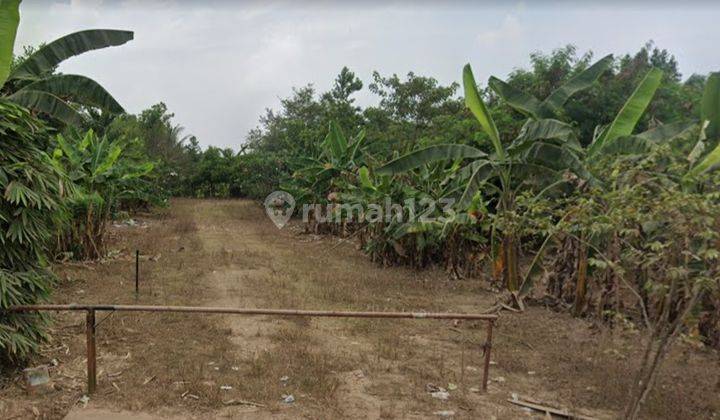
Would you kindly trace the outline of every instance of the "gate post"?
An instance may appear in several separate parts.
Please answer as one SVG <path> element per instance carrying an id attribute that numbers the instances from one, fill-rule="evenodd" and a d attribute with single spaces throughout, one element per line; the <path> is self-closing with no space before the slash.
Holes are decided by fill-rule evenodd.
<path id="1" fill-rule="evenodd" d="M 486 341 L 483 346 L 484 362 L 484 366 L 482 388 L 482 392 L 487 392 L 488 378 L 489 374 L 490 362 L 492 343 L 492 336 L 493 330 L 494 320 L 488 320 Z"/>
<path id="2" fill-rule="evenodd" d="M 96 334 L 95 313 L 95 309 L 88 309 L 86 317 L 86 342 L 87 364 L 87 391 L 89 395 L 95 392 L 96 388 Z"/>

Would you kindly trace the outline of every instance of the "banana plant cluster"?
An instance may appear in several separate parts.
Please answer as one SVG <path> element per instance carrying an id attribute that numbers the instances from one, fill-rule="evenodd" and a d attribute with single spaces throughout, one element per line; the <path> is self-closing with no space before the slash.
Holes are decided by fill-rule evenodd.
<path id="1" fill-rule="evenodd" d="M 137 162 L 127 156 L 128 144 L 124 139 L 111 140 L 105 136 L 97 136 L 91 129 L 83 134 L 73 129 L 67 136 L 58 135 L 56 139 L 58 145 L 53 154 L 54 162 L 66 172 L 69 178 L 76 186 L 75 194 L 69 199 L 70 227 L 62 230 L 59 235 L 60 249 L 64 252 L 69 252 L 75 257 L 90 259 L 102 257 L 105 251 L 103 239 L 106 227 L 114 211 L 118 210 L 121 200 L 134 199 L 146 199 L 146 195 L 154 191 L 148 176 L 155 165 L 151 162 Z"/>
<path id="2" fill-rule="evenodd" d="M 511 221 L 516 211 L 515 197 L 524 191 L 533 190 L 539 197 L 566 182 L 566 171 L 591 184 L 598 183 L 582 162 L 580 145 L 571 126 L 554 118 L 529 119 L 515 139 L 503 141 L 494 121 L 481 97 L 471 68 L 468 64 L 463 70 L 463 82 L 466 104 L 479 123 L 491 147 L 487 150 L 482 143 L 474 145 L 452 144 L 433 145 L 398 158 L 379 168 L 378 174 L 396 175 L 436 161 L 460 161 L 466 163 L 457 171 L 464 188 L 458 202 L 458 209 L 473 215 L 488 198 L 493 208 L 493 214 L 500 215 L 504 223 L 498 223 L 493 227 L 491 237 L 498 267 L 498 274 L 502 274 L 505 285 L 512 291 L 518 290 L 520 283 L 517 228 Z M 540 115 L 549 115 L 566 101 L 569 96 L 591 83 L 588 74 L 595 80 L 599 75 L 597 64 L 571 80 L 542 103 L 535 101 L 530 109 Z"/>
<path id="3" fill-rule="evenodd" d="M 343 201 L 360 204 L 364 209 L 379 204 L 383 210 L 383 220 L 366 225 L 361 236 L 361 245 L 373 260 L 388 265 L 401 263 L 421 268 L 433 262 L 444 261 L 448 272 L 457 277 L 461 277 L 462 273 L 474 271 L 481 261 L 482 248 L 486 243 L 481 224 L 470 223 L 466 214 L 457 214 L 453 208 L 454 196 L 461 191 L 462 183 L 458 177 L 460 162 L 448 166 L 440 161 L 394 177 L 366 167 L 359 168 L 359 185 L 354 185 L 342 195 Z"/>
<path id="4" fill-rule="evenodd" d="M 715 168 L 719 162 L 720 150 L 709 151 L 710 145 L 717 147 L 717 142 L 706 140 L 717 137 L 717 111 L 720 107 L 718 103 L 718 74 L 712 74 L 708 79 L 702 103 L 701 122 L 676 122 L 658 125 L 642 133 L 634 133 L 635 128 L 649 105 L 662 81 L 663 73 L 658 69 L 651 69 L 645 76 L 609 125 L 596 127 L 594 138 L 579 144 L 589 144 L 585 149 L 576 149 L 577 156 L 581 157 L 584 173 L 583 178 L 589 181 L 587 185 L 606 190 L 614 187 L 598 181 L 614 159 L 638 159 L 650 152 L 653 148 L 681 139 L 687 139 L 694 133 L 699 133 L 697 142 L 688 156 L 688 165 L 678 181 L 684 188 L 692 185 L 698 177 Z M 513 87 L 499 79 L 492 77 L 489 86 L 510 106 L 528 117 L 527 124 L 540 122 L 549 117 L 563 118 L 562 103 L 571 95 L 590 86 L 612 63 L 612 56 L 607 56 L 573 78 L 542 101 Z M 587 247 L 581 244 L 576 293 L 574 305 L 577 314 L 583 311 L 587 268 Z M 592 241 L 587 232 L 580 232 L 580 242 Z M 523 292 L 527 293 L 533 282 L 526 282 Z"/>
<path id="5" fill-rule="evenodd" d="M 329 212 L 340 211 L 339 207 L 334 211 L 332 207 L 339 202 L 339 193 L 356 178 L 358 169 L 364 162 L 363 146 L 366 138 L 364 131 L 360 131 L 349 140 L 337 122 L 331 121 L 328 128 L 328 133 L 322 143 L 317 156 L 306 156 L 293 159 L 291 165 L 296 168 L 291 177 L 280 186 L 292 194 L 299 205 L 312 204 L 317 204 L 325 207 L 330 206 Z M 320 215 L 311 214 L 311 223 L 316 217 L 339 216 L 326 214 Z M 319 230 L 319 225 L 312 225 Z"/>

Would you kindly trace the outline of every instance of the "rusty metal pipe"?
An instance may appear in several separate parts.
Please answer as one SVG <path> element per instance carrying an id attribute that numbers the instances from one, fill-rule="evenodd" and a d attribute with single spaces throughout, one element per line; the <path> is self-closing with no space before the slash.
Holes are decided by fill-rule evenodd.
<path id="1" fill-rule="evenodd" d="M 247 308 L 207 307 L 179 306 L 129 305 L 73 304 L 56 305 L 47 304 L 39 305 L 23 305 L 11 307 L 7 311 L 14 312 L 51 311 L 117 311 L 152 312 L 214 313 L 247 315 L 251 316 L 260 315 L 327 317 L 376 318 L 441 319 L 458 319 L 491 321 L 497 319 L 497 315 L 489 314 L 445 313 L 405 312 L 362 312 L 340 311 L 303 310 Z"/>
<path id="2" fill-rule="evenodd" d="M 487 391 L 488 380 L 490 363 L 491 359 L 492 337 L 494 322 L 494 320 L 489 320 L 487 327 L 487 331 L 486 340 L 483 346 L 484 360 L 484 365 L 482 385 L 482 391 L 485 392 Z"/>
<path id="3" fill-rule="evenodd" d="M 139 293 L 139 263 L 140 251 L 136 250 L 135 272 L 135 291 L 136 297 Z"/>
<path id="4" fill-rule="evenodd" d="M 88 310 L 86 317 L 86 339 L 87 373 L 88 380 L 87 381 L 88 395 L 89 395 L 95 392 L 97 382 L 96 377 L 96 335 L 95 312 L 94 310 Z"/>
<path id="5" fill-rule="evenodd" d="M 58 305 L 48 304 L 39 305 L 23 305 L 11 307 L 6 311 L 14 312 L 55 311 L 86 311 L 87 366 L 88 382 L 88 395 L 96 391 L 96 334 L 95 311 L 164 312 L 199 313 L 233 314 L 254 316 L 258 315 L 329 317 L 374 318 L 437 319 L 455 319 L 480 320 L 488 322 L 487 335 L 483 348 L 484 352 L 484 365 L 482 391 L 486 391 L 488 382 L 493 323 L 499 316 L 490 314 L 445 313 L 407 312 L 361 312 L 339 311 L 300 310 L 247 308 L 234 308 L 212 307 L 135 305 L 62 304 Z"/>

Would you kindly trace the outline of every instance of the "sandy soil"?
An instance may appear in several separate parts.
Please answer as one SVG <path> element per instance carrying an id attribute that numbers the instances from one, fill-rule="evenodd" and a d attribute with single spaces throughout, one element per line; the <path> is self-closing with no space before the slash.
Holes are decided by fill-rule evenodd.
<path id="1" fill-rule="evenodd" d="M 52 385 L 29 396 L 23 388 L 20 373 L 12 373 L 0 390 L 0 418 L 93 418 L 434 418 L 438 417 L 500 419 L 537 416 L 507 402 L 513 393 L 598 418 L 615 418 L 622 408 L 641 348 L 642 334 L 630 326 L 613 330 L 540 307 L 531 307 L 521 314 L 503 313 L 496 332 L 489 393 L 480 394 L 481 348 L 485 329 L 482 323 L 438 321 L 279 318 L 218 315 L 116 313 L 98 320 L 98 393 L 84 400 L 84 320 L 82 314 L 58 314 L 54 319 L 52 338 L 34 364 L 50 363 Z M 61 280 L 52 302 L 128 303 L 317 309 L 483 312 L 497 299 L 480 279 L 453 281 L 442 271 L 379 267 L 369 262 L 350 241 L 302 234 L 296 225 L 277 230 L 257 204 L 249 201 L 174 200 L 170 208 L 138 219 L 136 226 L 119 225 L 112 229 L 110 258 L 93 264 L 68 264 L 57 267 Z M 647 418 L 717 418 L 720 414 L 720 358 L 717 353 L 688 342 L 677 345 L 644 412 Z M 133 294 L 134 249 L 143 251 L 140 297 Z M 450 388 L 448 401 L 434 398 L 428 391 L 432 386 Z M 282 402 L 286 395 L 293 395 L 293 403 Z"/>

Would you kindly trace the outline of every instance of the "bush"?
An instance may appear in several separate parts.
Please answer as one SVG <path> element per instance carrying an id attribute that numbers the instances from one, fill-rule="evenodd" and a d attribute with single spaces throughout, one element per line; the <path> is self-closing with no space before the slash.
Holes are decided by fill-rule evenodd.
<path id="1" fill-rule="evenodd" d="M 284 159 L 275 154 L 257 153 L 251 153 L 236 156 L 236 167 L 233 180 L 230 186 L 229 193 L 231 197 L 243 197 L 262 200 L 269 194 L 279 188 L 279 180 L 285 176 L 287 172 L 284 162 Z"/>
<path id="2" fill-rule="evenodd" d="M 47 268 L 47 253 L 56 225 L 62 222 L 59 218 L 62 200 L 69 186 L 63 174 L 53 163 L 52 159 L 42 150 L 48 143 L 48 133 L 45 125 L 22 107 L 0 100 L 0 133 L 2 144 L 0 153 L 0 213 L 0 310 L 14 305 L 35 304 L 47 299 L 54 278 Z M 45 319 L 42 315 L 25 313 L 15 314 L 0 312 L 0 357 L 8 361 L 20 361 L 36 350 L 39 344 L 45 337 L 44 331 Z"/>

